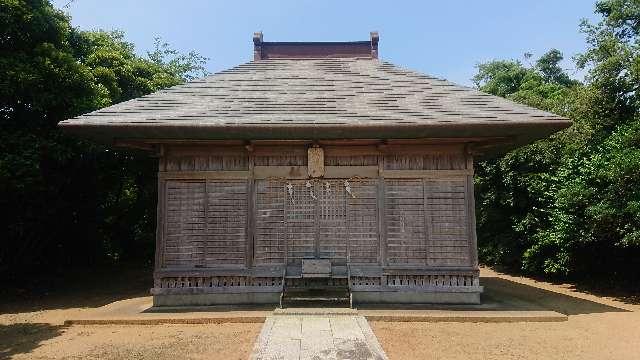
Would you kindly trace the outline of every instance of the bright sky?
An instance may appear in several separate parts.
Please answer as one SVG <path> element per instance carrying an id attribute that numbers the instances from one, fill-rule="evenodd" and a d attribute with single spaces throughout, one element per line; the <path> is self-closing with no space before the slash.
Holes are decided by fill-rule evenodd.
<path id="1" fill-rule="evenodd" d="M 581 18 L 597 20 L 593 12 L 594 0 L 490 0 L 474 1 L 452 0 L 397 1 L 297 0 L 284 1 L 126 0 L 73 0 L 64 10 L 72 16 L 72 23 L 81 29 L 117 29 L 125 31 L 127 40 L 135 44 L 138 52 L 142 54 L 153 48 L 153 38 L 159 36 L 180 51 L 194 50 L 211 59 L 207 65 L 208 71 L 215 72 L 252 60 L 252 35 L 254 31 L 263 31 L 265 41 L 343 41 L 368 40 L 370 31 L 377 30 L 380 34 L 380 57 L 397 65 L 470 86 L 476 64 L 493 59 L 521 59 L 526 51 L 537 57 L 553 47 L 562 50 L 566 60 L 585 49 L 585 40 L 578 27 Z M 71 0 L 53 0 L 55 7 L 62 8 Z M 569 60 L 563 65 L 573 72 L 573 63 Z"/>

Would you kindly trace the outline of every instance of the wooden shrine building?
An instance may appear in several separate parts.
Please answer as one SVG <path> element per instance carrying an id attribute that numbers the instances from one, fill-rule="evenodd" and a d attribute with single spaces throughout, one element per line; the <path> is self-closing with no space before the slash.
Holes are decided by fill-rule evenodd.
<path id="1" fill-rule="evenodd" d="M 213 75 L 61 122 L 60 126 L 68 132 L 118 146 L 149 150 L 159 157 L 156 260 L 152 292 L 155 306 L 224 304 L 229 303 L 276 303 L 291 290 L 308 288 L 345 289 L 356 303 L 479 303 L 482 287 L 479 281 L 475 227 L 473 180 L 473 156 L 498 153 L 538 139 L 571 125 L 567 119 L 378 60 L 378 34 L 373 32 L 369 41 L 308 43 L 264 42 L 261 33 L 254 34 L 254 60 Z"/>

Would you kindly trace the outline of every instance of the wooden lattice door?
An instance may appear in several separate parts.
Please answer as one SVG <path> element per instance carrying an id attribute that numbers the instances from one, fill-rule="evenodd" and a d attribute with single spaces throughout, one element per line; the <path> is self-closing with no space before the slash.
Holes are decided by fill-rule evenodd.
<path id="1" fill-rule="evenodd" d="M 316 249 L 317 227 L 316 215 L 317 211 L 316 206 L 316 197 L 314 193 L 315 188 L 313 182 L 299 181 L 289 181 L 284 184 L 285 200 L 284 212 L 285 222 L 285 258 L 288 265 L 301 265 L 302 259 L 311 259 L 316 258 Z"/>
<path id="2" fill-rule="evenodd" d="M 286 182 L 285 188 L 287 201 L 285 207 L 286 229 L 286 256 L 288 265 L 300 265 L 302 259 L 330 259 L 335 264 L 344 264 L 346 260 L 346 205 L 345 190 L 342 180 L 333 180 L 311 181 L 302 180 Z"/>
<path id="3" fill-rule="evenodd" d="M 255 263 L 261 265 L 286 263 L 291 266 L 301 266 L 302 259 L 330 259 L 333 265 L 345 265 L 348 259 L 354 263 L 369 264 L 379 262 L 378 249 L 379 245 L 376 200 L 376 182 L 372 180 L 350 183 L 344 179 L 326 179 L 320 180 L 259 180 L 256 184 L 256 196 Z"/>
<path id="4" fill-rule="evenodd" d="M 343 180 L 324 180 L 316 183 L 317 203 L 318 210 L 316 220 L 318 229 L 316 239 L 317 250 L 316 254 L 318 258 L 327 259 L 332 260 L 333 265 L 345 265 L 347 258 L 347 203 L 345 186 Z"/>

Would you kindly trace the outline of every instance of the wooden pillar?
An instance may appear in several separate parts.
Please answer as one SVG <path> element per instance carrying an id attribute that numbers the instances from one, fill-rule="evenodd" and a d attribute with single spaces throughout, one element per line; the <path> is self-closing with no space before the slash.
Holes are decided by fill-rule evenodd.
<path id="1" fill-rule="evenodd" d="M 466 178 L 467 217 L 468 225 L 470 260 L 470 265 L 475 269 L 479 268 L 478 267 L 477 238 L 476 229 L 475 206 L 474 187 L 474 181 L 473 172 L 474 168 L 473 163 L 473 155 L 467 148 L 465 152 L 466 162 L 466 169 L 471 171 Z"/>
<path id="2" fill-rule="evenodd" d="M 164 263 L 165 224 L 166 198 L 166 180 L 161 178 L 159 175 L 166 170 L 166 159 L 164 153 L 164 147 L 160 146 L 157 187 L 157 192 L 156 229 L 155 267 L 154 265 L 156 271 L 162 268 Z M 160 285 L 154 282 L 154 286 L 158 286 Z M 153 280 L 160 280 L 156 279 Z"/>
<path id="3" fill-rule="evenodd" d="M 254 264 L 255 232 L 255 215 L 256 194 L 254 176 L 254 156 L 251 147 L 247 147 L 249 151 L 248 156 L 248 165 L 249 175 L 247 181 L 247 209 L 246 230 L 245 234 L 246 238 L 246 242 L 245 263 L 247 268 L 251 268 Z"/>
<path id="4" fill-rule="evenodd" d="M 423 197 L 423 203 L 424 223 L 425 237 L 424 241 L 425 255 L 425 265 L 427 266 L 431 265 L 432 259 L 431 253 L 432 249 L 431 242 L 433 237 L 432 234 L 432 219 L 428 205 L 427 200 L 429 195 L 427 189 L 427 183 L 428 179 L 424 178 L 422 179 Z"/>
<path id="5" fill-rule="evenodd" d="M 387 237 L 386 233 L 385 208 L 385 200 L 384 193 L 385 195 L 384 182 L 384 155 L 378 155 L 378 171 L 377 198 L 378 225 L 379 239 L 379 262 L 382 267 L 387 266 Z"/>

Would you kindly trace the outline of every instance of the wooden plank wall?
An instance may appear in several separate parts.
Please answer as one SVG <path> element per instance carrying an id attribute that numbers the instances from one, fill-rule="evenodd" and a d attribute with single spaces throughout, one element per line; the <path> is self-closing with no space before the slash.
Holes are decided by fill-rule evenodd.
<path id="1" fill-rule="evenodd" d="M 305 180 L 274 176 L 253 179 L 250 170 L 257 166 L 263 169 L 288 169 L 307 166 L 305 147 L 288 151 L 276 149 L 250 155 L 242 148 L 232 149 L 182 148 L 168 153 L 161 161 L 159 183 L 166 197 L 159 202 L 164 218 L 159 218 L 158 268 L 235 267 L 273 265 L 299 265 L 303 257 L 333 258 L 335 264 L 345 264 L 348 257 L 351 264 L 380 265 L 398 268 L 407 267 L 476 267 L 472 177 L 472 160 L 462 150 L 419 153 L 380 154 L 366 150 L 344 150 L 352 154 L 341 155 L 340 147 L 333 147 L 325 156 L 325 166 L 329 166 L 335 174 L 357 174 L 360 168 L 369 176 L 332 179 Z M 351 193 L 347 193 L 345 181 L 349 181 Z M 287 187 L 289 183 L 292 187 L 291 195 Z"/>
<path id="2" fill-rule="evenodd" d="M 166 188 L 166 230 L 164 246 L 164 265 L 168 267 L 195 267 L 204 265 L 205 229 L 205 181 L 166 181 Z"/>
<path id="3" fill-rule="evenodd" d="M 466 161 L 464 153 L 452 153 L 442 152 L 423 155 L 425 154 L 388 155 L 384 157 L 384 169 L 389 170 L 459 170 L 466 169 Z"/>
<path id="4" fill-rule="evenodd" d="M 248 184 L 246 180 L 207 180 L 206 184 L 207 202 L 208 206 L 206 228 L 207 234 L 206 238 L 207 244 L 205 248 L 205 266 L 210 266 L 230 264 L 243 265 L 246 261 L 246 253 L 247 233 L 246 228 L 248 212 Z"/>
<path id="5" fill-rule="evenodd" d="M 167 202 L 167 215 L 166 222 L 167 230 L 164 251 L 164 265 L 171 267 L 211 267 L 221 265 L 241 265 L 245 263 L 247 204 L 248 185 L 246 180 L 233 180 L 215 181 L 209 180 L 197 181 L 171 180 L 166 182 Z"/>
<path id="6" fill-rule="evenodd" d="M 437 266 L 460 266 L 469 265 L 470 251 L 470 241 L 468 231 L 468 214 L 466 205 L 467 183 L 463 177 L 456 179 L 433 179 L 425 180 L 424 184 L 426 220 L 429 228 L 428 242 L 428 265 Z"/>
<path id="7" fill-rule="evenodd" d="M 166 171 L 210 171 L 233 170 L 248 170 L 248 157 L 245 155 L 222 155 L 218 156 L 196 155 L 187 155 L 170 156 L 166 160 Z"/>
<path id="8" fill-rule="evenodd" d="M 426 265 L 427 237 L 424 210 L 425 212 L 423 179 L 385 179 L 385 209 L 387 244 L 387 264 L 401 264 Z"/>
<path id="9" fill-rule="evenodd" d="M 353 188 L 354 196 L 347 196 L 348 211 L 347 228 L 350 262 L 353 264 L 363 264 L 368 265 L 375 264 L 380 262 L 379 245 L 380 240 L 379 236 L 378 225 L 377 190 L 379 180 L 375 179 L 366 179 L 368 180 L 350 181 Z"/>

